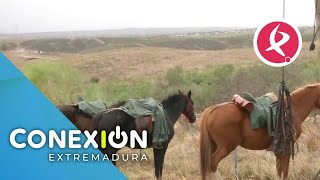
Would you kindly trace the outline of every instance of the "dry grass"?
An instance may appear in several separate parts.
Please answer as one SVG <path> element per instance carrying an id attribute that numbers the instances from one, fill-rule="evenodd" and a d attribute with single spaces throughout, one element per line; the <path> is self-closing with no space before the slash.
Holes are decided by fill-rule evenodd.
<path id="1" fill-rule="evenodd" d="M 96 77 L 107 80 L 113 78 L 132 78 L 144 76 L 164 74 L 169 69 L 178 65 L 182 66 L 184 70 L 201 69 L 219 64 L 242 63 L 254 63 L 259 62 L 252 48 L 230 49 L 213 51 L 205 50 L 186 50 L 158 47 L 141 47 L 137 48 L 129 48 L 106 50 L 98 52 L 71 54 L 58 53 L 42 54 L 34 54 L 27 52 L 21 53 L 8 51 L 3 53 L 21 70 L 29 58 L 39 58 L 31 61 L 41 61 L 45 59 L 54 61 L 58 59 L 78 68 L 86 78 Z M 181 120 L 175 127 L 176 133 L 167 151 L 164 166 L 163 179 L 190 179 L 195 180 L 200 179 L 199 162 L 199 122 L 190 125 Z M 320 120 L 315 121 L 311 119 L 304 123 L 303 133 L 298 141 L 300 150 L 291 163 L 289 175 L 290 179 L 310 179 L 320 169 Z M 241 148 L 238 148 L 238 163 L 239 179 L 276 179 L 275 158 L 271 152 L 263 151 L 252 151 Z M 153 154 L 151 149 L 143 150 L 148 156 L 149 162 L 138 163 L 136 162 L 119 162 L 118 167 L 125 175 L 131 179 L 154 179 Z M 219 170 L 225 179 L 234 179 L 234 164 L 231 154 L 220 163 Z M 309 43 L 304 43 L 300 58 L 302 60 L 307 60 L 317 55 L 318 52 L 308 52 Z M 121 152 L 131 152 L 138 153 L 139 150 L 122 149 Z"/>
<path id="2" fill-rule="evenodd" d="M 28 52 L 13 52 L 7 51 L 3 53 L 21 70 L 29 58 L 36 58 L 32 61 L 55 60 L 59 60 L 68 63 L 77 68 L 89 79 L 92 77 L 98 77 L 105 80 L 114 79 L 130 79 L 143 76 L 156 76 L 165 74 L 167 70 L 176 66 L 180 66 L 185 70 L 204 69 L 209 66 L 214 66 L 220 64 L 240 64 L 255 63 L 259 62 L 252 48 L 229 49 L 212 51 L 208 50 L 186 50 L 158 47 L 138 47 L 134 48 L 126 48 L 109 50 L 105 50 L 97 52 L 72 54 L 64 53 L 35 54 Z M 310 43 L 306 41 L 303 46 L 299 59 L 304 60 L 309 60 L 316 56 L 318 52 L 309 52 L 308 50 Z"/>
<path id="3" fill-rule="evenodd" d="M 199 122 L 190 125 L 181 120 L 175 127 L 176 132 L 175 136 L 169 146 L 165 159 L 163 179 L 173 180 L 178 179 L 188 179 L 192 180 L 196 179 L 200 179 L 199 162 L 199 130 L 198 132 Z M 290 164 L 289 179 L 310 180 L 320 168 L 320 135 L 319 131 L 320 125 L 320 119 L 315 121 L 314 118 L 309 118 L 303 125 L 303 133 L 298 141 L 299 151 Z M 238 179 L 277 179 L 275 164 L 275 157 L 272 152 L 247 150 L 238 146 L 237 150 L 238 158 Z M 151 148 L 143 151 L 143 153 L 147 154 L 149 162 L 138 163 L 136 162 L 119 162 L 118 165 L 119 169 L 130 179 L 153 179 L 154 175 L 153 158 L 153 154 Z M 225 179 L 235 179 L 234 172 L 234 157 L 232 153 L 222 161 L 219 166 L 219 171 Z M 125 149 L 120 152 L 130 152 L 139 153 L 139 150 L 133 150 Z"/>

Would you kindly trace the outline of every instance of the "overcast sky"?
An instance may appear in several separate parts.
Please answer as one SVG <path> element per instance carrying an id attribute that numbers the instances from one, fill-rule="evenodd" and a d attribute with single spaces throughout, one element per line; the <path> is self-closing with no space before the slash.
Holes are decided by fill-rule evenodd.
<path id="1" fill-rule="evenodd" d="M 135 27 L 141 28 L 144 27 L 243 27 L 256 27 L 267 21 L 278 19 L 282 19 L 282 6 L 283 0 L 0 0 L 0 33 L 15 33 L 38 32 L 79 30 L 90 30 L 113 29 Z M 286 0 L 286 20 L 297 26 L 312 25 L 314 17 L 314 0 Z"/>

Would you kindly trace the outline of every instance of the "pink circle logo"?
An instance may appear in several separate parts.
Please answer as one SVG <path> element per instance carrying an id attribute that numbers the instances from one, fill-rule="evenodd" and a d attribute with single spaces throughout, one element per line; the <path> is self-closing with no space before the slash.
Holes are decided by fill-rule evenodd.
<path id="1" fill-rule="evenodd" d="M 257 29 L 256 33 L 255 33 L 253 42 L 254 44 L 254 48 L 255 52 L 261 61 L 268 65 L 275 67 L 280 67 L 285 66 L 293 62 L 298 56 L 301 50 L 302 44 L 302 40 L 300 32 L 297 28 L 283 21 L 275 21 L 267 24 Z"/>

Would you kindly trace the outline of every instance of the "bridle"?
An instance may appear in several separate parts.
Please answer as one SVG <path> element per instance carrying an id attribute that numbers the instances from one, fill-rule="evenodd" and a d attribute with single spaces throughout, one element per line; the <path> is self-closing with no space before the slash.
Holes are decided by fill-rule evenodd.
<path id="1" fill-rule="evenodd" d="M 187 95 L 183 94 L 181 95 L 184 96 L 187 100 L 187 106 L 186 110 L 181 113 L 186 117 L 186 121 L 187 119 L 190 123 L 190 118 L 192 115 L 193 109 L 193 105 L 192 107 L 191 101 Z"/>

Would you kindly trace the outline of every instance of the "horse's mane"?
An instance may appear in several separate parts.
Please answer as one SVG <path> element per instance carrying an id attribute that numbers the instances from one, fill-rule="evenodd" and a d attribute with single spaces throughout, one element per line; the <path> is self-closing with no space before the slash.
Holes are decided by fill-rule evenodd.
<path id="1" fill-rule="evenodd" d="M 320 83 L 314 83 L 316 84 L 311 84 L 300 87 L 292 92 L 291 95 L 294 95 L 299 94 L 303 92 L 307 89 L 312 89 L 313 88 L 320 87 Z"/>
<path id="2" fill-rule="evenodd" d="M 181 95 L 183 94 L 180 93 L 176 93 L 178 94 L 169 95 L 166 99 L 162 100 L 161 104 L 164 106 L 166 106 L 170 104 L 174 104 L 175 103 L 181 99 Z"/>
<path id="3" fill-rule="evenodd" d="M 117 108 L 125 104 L 127 102 L 125 101 L 121 101 L 117 102 L 116 104 L 114 104 L 107 108 Z"/>

